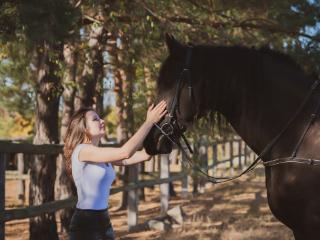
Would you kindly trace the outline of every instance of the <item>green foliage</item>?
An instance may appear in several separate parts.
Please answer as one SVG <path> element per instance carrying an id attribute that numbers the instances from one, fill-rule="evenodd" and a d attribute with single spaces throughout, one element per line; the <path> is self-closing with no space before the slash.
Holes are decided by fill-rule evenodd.
<path id="1" fill-rule="evenodd" d="M 2 1 L 0 4 L 0 44 L 2 40 L 4 42 L 17 39 L 16 38 L 16 34 L 18 33 L 17 29 L 21 28 L 21 25 L 20 20 L 18 14 L 18 4 L 15 3 L 11 1 Z"/>
<path id="2" fill-rule="evenodd" d="M 13 119 L 7 119 L 3 117 L 5 116 L 0 116 L 0 138 L 4 139 L 9 138 L 10 138 L 10 134 L 11 130 L 14 126 L 14 122 Z"/>
<path id="3" fill-rule="evenodd" d="M 73 8 L 69 1 L 61 0 L 50 0 L 40 1 L 32 0 L 30 1 L 23 1 L 20 5 L 19 10 L 21 18 L 21 22 L 24 23 L 24 32 L 26 36 L 31 42 L 35 43 L 39 43 L 45 41 L 49 43 L 55 43 L 60 42 L 67 38 L 71 31 L 75 27 L 75 23 L 79 16 L 77 10 Z"/>
<path id="4" fill-rule="evenodd" d="M 268 1 L 250 0 L 233 1 L 229 0 L 197 0 L 177 1 L 158 0 L 132 1 L 124 0 L 116 1 L 94 0 L 75 2 L 80 5 L 72 5 L 72 1 L 58 0 L 50 0 L 38 1 L 1 1 L 0 6 L 0 84 L 5 87 L 0 89 L 0 94 L 6 98 L 6 107 L 18 112 L 27 119 L 31 119 L 34 108 L 36 83 L 36 73 L 32 71 L 32 51 L 42 42 L 58 45 L 68 41 L 72 42 L 78 54 L 76 74 L 80 77 L 88 57 L 88 42 L 91 25 L 103 26 L 108 36 L 107 42 L 102 42 L 102 47 L 108 45 L 108 41 L 113 39 L 120 40 L 120 44 L 127 44 L 123 50 L 120 46 L 117 50 L 124 57 L 119 63 L 109 62 L 103 67 L 109 67 L 114 71 L 122 68 L 128 75 L 133 74 L 134 78 L 133 106 L 135 115 L 135 129 L 144 121 L 147 108 L 146 92 L 150 91 L 155 92 L 155 83 L 161 63 L 167 56 L 167 52 L 164 39 L 164 32 L 173 33 L 179 41 L 201 44 L 228 45 L 241 45 L 258 47 L 267 45 L 272 48 L 289 54 L 301 64 L 308 73 L 315 72 L 320 73 L 319 65 L 320 59 L 320 30 L 314 27 L 320 22 L 320 5 L 317 1 L 299 0 Z M 214 122 L 212 137 L 216 138 L 221 137 L 222 131 L 226 137 L 232 134 L 232 129 L 216 114 L 202 120 L 195 127 L 200 134 L 208 132 L 207 126 Z M 51 58 L 58 66 L 54 75 L 61 78 L 67 69 L 59 51 L 51 50 L 50 54 Z M 116 125 L 116 112 L 110 110 L 110 132 L 115 132 Z M 147 87 L 144 80 L 144 68 L 148 68 L 153 82 Z M 73 83 L 66 83 L 64 87 L 71 86 L 76 87 Z M 11 85 L 4 82 L 11 80 Z M 126 94 L 129 89 L 123 89 Z"/>
<path id="5" fill-rule="evenodd" d="M 30 125 L 34 114 L 35 104 L 35 97 L 37 86 L 37 63 L 35 57 L 35 51 L 44 52 L 43 43 L 54 45 L 61 45 L 64 40 L 73 38 L 78 35 L 78 30 L 79 10 L 73 7 L 69 1 L 60 0 L 56 1 L 48 0 L 43 1 L 2 1 L 0 5 L 0 83 L 0 95 L 3 100 L 3 106 L 11 112 L 20 114 Z M 57 77 L 62 77 L 62 72 L 61 51 L 57 53 L 53 47 L 49 52 L 49 61 L 58 66 L 58 69 L 53 69 L 51 73 Z"/>
<path id="6" fill-rule="evenodd" d="M 33 119 L 26 119 L 24 118 L 17 112 L 12 111 L 11 109 L 7 107 L 7 102 L 6 104 L 3 100 L 1 101 L 0 102 L 0 138 L 4 139 L 17 138 L 23 138 L 25 139 L 29 137 L 27 136 L 33 136 L 32 131 L 34 123 Z"/>
<path id="7" fill-rule="evenodd" d="M 2 86 L 0 89 L 0 94 L 2 97 L 2 105 L 11 111 L 16 112 L 23 116 L 26 120 L 31 121 L 34 113 L 35 94 L 34 92 L 35 84 L 34 77 L 29 65 L 30 65 L 29 59 L 25 57 L 26 55 L 24 50 L 23 45 L 15 44 L 7 44 L 8 51 L 10 58 L 3 59 L 0 63 L 0 85 Z"/>

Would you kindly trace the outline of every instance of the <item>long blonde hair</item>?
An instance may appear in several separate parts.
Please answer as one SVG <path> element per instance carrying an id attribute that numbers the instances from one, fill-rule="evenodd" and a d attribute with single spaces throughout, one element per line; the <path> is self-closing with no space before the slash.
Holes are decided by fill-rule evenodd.
<path id="1" fill-rule="evenodd" d="M 85 116 L 88 111 L 95 111 L 94 109 L 86 107 L 82 107 L 84 108 L 81 108 L 72 115 L 68 124 L 65 136 L 64 135 L 63 143 L 64 141 L 63 153 L 65 160 L 66 170 L 67 174 L 71 177 L 72 176 L 71 161 L 71 156 L 74 149 L 78 144 L 90 141 L 89 137 L 86 133 L 86 120 Z"/>

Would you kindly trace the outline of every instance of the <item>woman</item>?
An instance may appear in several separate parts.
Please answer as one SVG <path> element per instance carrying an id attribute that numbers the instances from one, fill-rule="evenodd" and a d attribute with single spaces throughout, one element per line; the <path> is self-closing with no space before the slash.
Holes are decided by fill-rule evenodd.
<path id="1" fill-rule="evenodd" d="M 74 114 L 70 120 L 64 140 L 64 154 L 66 161 L 67 172 L 72 176 L 76 186 L 78 199 L 75 211 L 71 220 L 69 232 L 70 240 L 80 240 L 114 239 L 114 235 L 113 230 L 108 213 L 108 202 L 110 187 L 115 177 L 115 173 L 112 165 L 129 165 L 138 163 L 152 158 L 144 151 L 138 151 L 142 146 L 143 141 L 155 122 L 156 124 L 166 113 L 166 103 L 163 101 L 153 108 L 153 105 L 149 107 L 145 121 L 134 135 L 121 147 L 98 147 L 99 141 L 105 134 L 104 120 L 100 119 L 96 112 L 92 109 L 88 108 L 81 109 Z"/>

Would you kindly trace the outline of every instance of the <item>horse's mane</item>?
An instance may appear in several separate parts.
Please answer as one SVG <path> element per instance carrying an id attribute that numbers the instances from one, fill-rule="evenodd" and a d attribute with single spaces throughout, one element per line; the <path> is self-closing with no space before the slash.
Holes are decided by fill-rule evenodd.
<path id="1" fill-rule="evenodd" d="M 260 52 L 270 56 L 276 58 L 280 59 L 285 62 L 289 65 L 290 65 L 298 69 L 302 70 L 301 66 L 288 54 L 275 50 L 271 49 L 267 46 L 263 46 L 257 51 L 261 51 Z"/>
<path id="2" fill-rule="evenodd" d="M 262 57 L 264 56 L 268 56 L 276 60 L 279 60 L 297 70 L 297 71 L 301 71 L 304 72 L 304 71 L 298 63 L 293 58 L 293 57 L 286 53 L 280 52 L 281 51 L 271 49 L 269 46 L 263 46 L 259 48 L 249 47 L 237 45 L 232 46 L 216 45 L 208 45 L 203 44 L 199 45 L 192 45 L 196 48 L 199 48 L 204 50 L 204 52 L 212 51 L 216 50 L 218 51 L 224 49 L 228 51 L 229 52 L 234 52 L 238 54 L 242 54 L 244 55 L 260 53 Z M 169 85 L 173 83 L 165 82 L 165 80 L 160 84 L 159 80 L 160 78 L 157 79 L 157 84 L 158 88 L 164 87 Z M 163 66 L 168 64 L 167 60 L 162 64 L 162 68 Z M 222 57 L 224 56 L 220 56 L 218 57 Z M 161 70 L 160 73 L 161 75 Z"/>
<path id="3" fill-rule="evenodd" d="M 244 56 L 253 55 L 259 54 L 263 59 L 265 57 L 270 58 L 275 60 L 273 61 L 278 61 L 299 72 L 305 72 L 302 68 L 293 57 L 286 53 L 280 52 L 281 51 L 271 49 L 269 46 L 263 46 L 259 48 L 249 47 L 237 45 L 233 46 L 221 46 L 203 45 L 199 45 L 199 47 L 204 49 L 205 52 L 216 49 L 226 49 L 231 52 Z M 211 124 L 211 133 L 218 132 L 220 136 L 228 136 L 229 134 L 233 135 L 232 127 L 222 114 L 219 112 L 207 112 L 204 117 L 206 121 L 210 122 L 209 127 Z M 256 107 L 258 106 L 254 103 L 246 103 L 242 106 L 246 107 L 249 104 L 254 104 L 250 107 Z M 244 91 L 243 95 L 245 95 L 247 90 L 244 88 L 239 91 Z M 258 91 L 256 94 L 258 95 Z"/>
<path id="4" fill-rule="evenodd" d="M 300 70 L 302 70 L 301 66 L 300 66 L 294 58 L 287 53 L 279 52 L 281 51 L 272 49 L 267 45 L 262 46 L 258 48 L 239 45 L 230 46 L 220 45 L 193 45 L 196 47 L 204 48 L 206 51 L 212 49 L 224 48 L 241 54 L 242 53 L 250 53 L 258 52 L 266 56 L 269 56 L 276 59 L 280 60 L 289 65 Z"/>
<path id="5" fill-rule="evenodd" d="M 274 50 L 267 46 L 263 46 L 259 48 L 252 48 L 244 46 L 237 45 L 233 46 L 206 45 L 194 45 L 194 48 L 202 49 L 204 52 L 208 52 L 212 51 L 213 52 L 218 51 L 216 52 L 224 51 L 233 52 L 240 55 L 245 57 L 249 55 L 259 55 L 263 58 L 264 57 L 270 57 L 270 58 L 283 63 L 289 67 L 299 72 L 304 72 L 300 65 L 293 59 L 293 57 L 285 53 L 279 52 L 281 51 Z M 207 112 L 204 117 L 207 121 L 211 122 L 212 130 L 217 130 L 221 133 L 226 131 L 230 133 L 231 125 L 226 121 L 224 116 L 218 112 Z M 157 83 L 158 87 L 164 87 L 172 83 L 163 82 L 160 84 L 159 82 L 160 78 L 158 78 Z M 226 56 L 222 55 L 219 55 L 220 58 L 227 57 L 227 53 Z M 163 65 L 169 64 L 166 60 Z M 244 91 L 248 91 L 245 88 Z M 249 104 L 254 104 L 252 103 L 246 103 Z"/>

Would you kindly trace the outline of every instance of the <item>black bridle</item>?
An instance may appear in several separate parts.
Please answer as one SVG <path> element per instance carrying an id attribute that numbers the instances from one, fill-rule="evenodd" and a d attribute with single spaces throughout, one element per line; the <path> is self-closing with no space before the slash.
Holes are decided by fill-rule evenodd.
<path id="1" fill-rule="evenodd" d="M 180 142 L 176 142 L 174 136 L 182 137 L 190 153 L 194 153 L 187 139 L 183 133 L 183 129 L 177 120 L 177 111 L 180 112 L 180 106 L 179 101 L 181 90 L 183 86 L 183 82 L 186 78 L 188 85 L 188 97 L 192 103 L 193 96 L 192 85 L 190 73 L 191 66 L 192 46 L 189 46 L 188 48 L 185 66 L 181 73 L 177 83 L 174 96 L 168 109 L 168 114 L 163 121 L 161 125 L 157 124 L 154 124 L 157 129 L 174 145 L 180 144 Z"/>
<path id="2" fill-rule="evenodd" d="M 190 73 L 192 52 L 193 48 L 189 45 L 187 52 L 185 66 L 181 73 L 176 86 L 174 97 L 168 109 L 169 113 L 161 125 L 157 124 L 154 124 L 156 128 L 160 131 L 162 135 L 168 139 L 172 144 L 177 146 L 185 157 L 186 162 L 182 163 L 191 166 L 207 179 L 209 181 L 216 184 L 234 180 L 251 171 L 261 162 L 263 157 L 272 149 L 283 134 L 288 128 L 302 110 L 314 91 L 320 85 L 320 80 L 318 79 L 314 82 L 298 109 L 292 117 L 282 129 L 266 146 L 253 162 L 242 172 L 236 176 L 228 177 L 218 177 L 210 176 L 199 167 L 190 157 L 186 152 L 179 139 L 181 137 L 184 141 L 190 153 L 194 153 L 193 152 L 189 143 L 184 135 L 176 116 L 177 111 L 179 111 L 179 98 L 182 84 L 184 79 L 186 79 L 188 86 L 188 95 L 191 102 L 193 98 L 193 91 L 191 77 Z M 279 164 L 288 163 L 300 163 L 314 165 L 320 165 L 320 160 L 316 159 L 309 159 L 298 157 L 296 157 L 298 151 L 308 130 L 318 114 L 320 109 L 320 100 L 318 103 L 314 111 L 310 116 L 310 118 L 299 140 L 296 145 L 292 154 L 290 157 L 280 158 L 275 159 L 262 163 L 267 167 L 271 167 Z"/>

